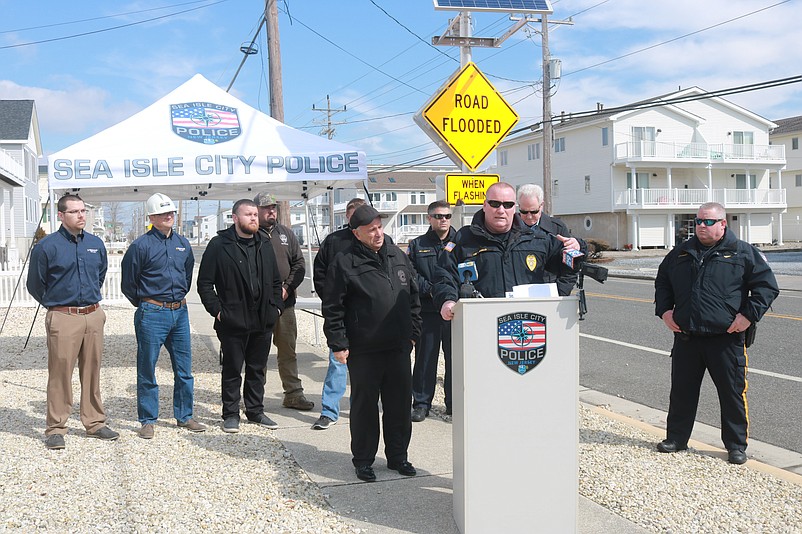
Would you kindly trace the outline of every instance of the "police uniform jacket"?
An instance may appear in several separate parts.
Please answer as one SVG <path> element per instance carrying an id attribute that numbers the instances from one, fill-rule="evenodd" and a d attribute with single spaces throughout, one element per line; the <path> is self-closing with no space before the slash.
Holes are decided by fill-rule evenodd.
<path id="1" fill-rule="evenodd" d="M 294 306 L 297 296 L 297 289 L 303 281 L 305 273 L 305 261 L 297 238 L 291 230 L 281 224 L 276 224 L 270 229 L 260 227 L 260 233 L 268 238 L 273 248 L 276 258 L 280 279 L 282 280 L 283 288 L 287 290 L 288 295 L 284 303 L 284 309 Z"/>
<path id="2" fill-rule="evenodd" d="M 352 247 L 347 251 L 337 255 L 329 267 L 326 278 L 326 290 L 323 295 L 322 308 L 324 319 L 324 332 L 331 350 L 336 352 L 345 349 L 374 352 L 397 347 L 418 339 L 420 332 L 420 304 L 414 268 L 406 254 L 396 246 L 385 241 L 378 252 L 374 252 L 355 239 Z"/>
<path id="3" fill-rule="evenodd" d="M 208 244 L 201 260 L 197 282 L 198 293 L 205 308 L 215 318 L 214 327 L 217 331 L 232 334 L 242 334 L 266 330 L 274 325 L 283 307 L 281 296 L 281 281 L 272 245 L 258 232 L 254 235 L 259 299 L 254 298 L 255 290 L 251 286 L 252 275 L 245 248 L 238 240 L 234 225 L 220 231 Z M 218 321 L 217 313 L 221 314 Z"/>
<path id="4" fill-rule="evenodd" d="M 441 241 L 437 233 L 430 227 L 427 233 L 412 240 L 409 244 L 408 254 L 417 272 L 417 279 L 422 312 L 440 312 L 435 307 L 432 299 L 435 275 L 439 255 L 443 250 L 446 243 L 454 240 L 457 231 L 451 226 L 446 237 Z"/>
<path id="5" fill-rule="evenodd" d="M 445 301 L 458 301 L 460 281 L 457 264 L 467 261 L 475 261 L 479 279 L 472 283 L 486 298 L 503 297 L 517 285 L 543 283 L 546 270 L 558 274 L 569 273 L 570 269 L 562 263 L 562 242 L 538 228 L 528 228 L 522 221 L 519 214 L 515 214 L 513 224 L 509 232 L 502 235 L 493 234 L 485 228 L 484 212 L 480 211 L 475 214 L 471 224 L 457 231 L 454 241 L 447 243 L 439 260 L 433 298 L 435 306 L 439 310 Z"/>
<path id="6" fill-rule="evenodd" d="M 560 297 L 570 295 L 577 281 L 577 274 L 574 272 L 569 272 L 560 276 L 545 270 L 543 277 L 545 283 L 556 283 Z M 567 226 L 561 219 L 547 215 L 543 212 L 538 222 L 537 226 L 547 233 L 553 235 L 560 235 L 564 237 L 571 237 L 570 231 Z M 586 250 L 582 251 L 587 254 Z"/>
<path id="7" fill-rule="evenodd" d="M 656 316 L 661 317 L 666 311 L 674 309 L 673 318 L 683 331 L 691 334 L 712 335 L 725 333 L 739 312 L 753 323 L 760 320 L 780 292 L 774 275 L 761 253 L 753 246 L 737 238 L 728 228 L 722 239 L 707 250 L 700 250 L 700 242 L 694 237 L 674 248 L 662 261 L 655 282 Z"/>
<path id="8" fill-rule="evenodd" d="M 167 237 L 155 227 L 132 242 L 125 254 L 121 263 L 121 291 L 134 306 L 138 306 L 143 298 L 149 298 L 163 302 L 177 302 L 183 300 L 190 290 L 195 260 L 191 247 L 187 239 L 173 231 Z"/>

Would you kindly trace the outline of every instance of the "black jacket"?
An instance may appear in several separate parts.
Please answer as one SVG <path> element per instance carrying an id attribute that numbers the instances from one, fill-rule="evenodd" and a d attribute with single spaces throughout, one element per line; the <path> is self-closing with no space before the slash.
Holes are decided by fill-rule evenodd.
<path id="1" fill-rule="evenodd" d="M 503 297 L 517 285 L 543 283 L 543 276 L 546 271 L 561 275 L 572 271 L 562 263 L 563 245 L 559 240 L 536 227 L 531 229 L 524 225 L 519 215 L 515 214 L 511 230 L 505 235 L 492 234 L 485 229 L 484 212 L 480 211 L 475 214 L 471 224 L 457 231 L 454 241 L 447 244 L 439 259 L 433 298 L 435 307 L 439 310 L 446 301 L 458 301 L 460 281 L 458 273 L 458 264 L 467 261 L 475 261 L 479 279 L 473 283 L 485 298 Z"/>
<path id="2" fill-rule="evenodd" d="M 655 283 L 655 313 L 659 318 L 667 311 L 673 309 L 673 319 L 684 332 L 700 334 L 724 334 L 729 327 L 738 312 L 754 323 L 760 320 L 780 292 L 774 275 L 761 253 L 753 246 L 737 238 L 728 228 L 722 240 L 706 251 L 700 252 L 698 239 L 694 237 L 676 247 L 666 255 L 659 268 Z"/>
<path id="3" fill-rule="evenodd" d="M 558 276 L 553 273 L 546 271 L 543 276 L 544 282 L 549 283 L 556 283 L 558 288 L 558 292 L 560 296 L 569 296 L 576 284 L 577 276 L 577 272 L 568 272 Z M 564 237 L 571 237 L 570 231 L 567 226 L 561 219 L 544 214 L 543 213 L 540 218 L 537 226 L 549 234 L 554 235 L 560 235 Z M 586 250 L 582 251 L 587 254 Z"/>
<path id="4" fill-rule="evenodd" d="M 288 295 L 284 302 L 284 308 L 292 307 L 296 303 L 297 289 L 303 281 L 305 273 L 305 261 L 297 238 L 291 229 L 276 223 L 270 230 L 260 226 L 259 233 L 266 237 L 270 242 L 274 251 L 279 272 L 279 276 L 282 281 L 283 288 L 287 290 Z"/>
<path id="5" fill-rule="evenodd" d="M 385 242 L 377 254 L 355 239 L 352 248 L 336 256 L 328 269 L 322 303 L 324 330 L 330 348 L 334 351 L 347 349 L 371 352 L 401 346 L 419 338 L 421 321 L 418 289 L 414 269 L 408 257 L 397 246 Z"/>
<path id="6" fill-rule="evenodd" d="M 436 232 L 430 227 L 427 233 L 416 238 L 409 242 L 408 254 L 417 272 L 417 280 L 422 312 L 440 312 L 433 304 L 432 295 L 433 285 L 439 256 L 443 250 L 446 243 L 454 240 L 457 231 L 451 226 L 445 239 L 441 241 Z"/>
<path id="7" fill-rule="evenodd" d="M 197 289 L 204 307 L 215 319 L 214 327 L 217 331 L 231 334 L 257 332 L 272 328 L 283 308 L 281 296 L 281 281 L 273 249 L 267 239 L 257 232 L 254 236 L 256 249 L 257 273 L 261 289 L 259 300 L 254 300 L 250 284 L 249 268 L 245 248 L 238 241 L 234 225 L 220 232 L 208 244 L 200 263 L 197 285 Z M 215 317 L 220 313 L 220 321 Z"/>

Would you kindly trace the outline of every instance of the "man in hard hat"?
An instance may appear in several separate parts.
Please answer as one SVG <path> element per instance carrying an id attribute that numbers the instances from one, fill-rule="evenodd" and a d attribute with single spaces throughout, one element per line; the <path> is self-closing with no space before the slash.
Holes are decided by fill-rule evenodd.
<path id="1" fill-rule="evenodd" d="M 303 281 L 305 273 L 305 261 L 298 241 L 292 230 L 278 223 L 278 205 L 275 196 L 267 192 L 261 192 L 254 198 L 259 214 L 259 232 L 270 241 L 274 251 L 282 284 L 282 295 L 284 310 L 274 326 L 273 335 L 273 343 L 277 349 L 277 366 L 284 393 L 283 407 L 306 411 L 314 408 L 314 403 L 305 397 L 298 371 L 296 348 L 297 332 L 297 325 L 294 307 L 297 289 Z"/>
<path id="2" fill-rule="evenodd" d="M 164 194 L 156 193 L 147 200 L 146 207 L 152 228 L 130 245 L 122 260 L 122 292 L 137 309 L 133 318 L 137 343 L 137 403 L 138 419 L 141 424 L 139 437 L 152 440 L 159 413 L 159 398 L 155 370 L 161 347 L 165 346 L 170 356 L 174 375 L 173 412 L 178 426 L 193 432 L 203 432 L 207 427 L 193 419 L 194 381 L 192 370 L 191 340 L 188 314 L 185 297 L 191 286 L 194 263 L 193 253 L 188 240 L 173 230 L 176 211 L 174 203 Z"/>

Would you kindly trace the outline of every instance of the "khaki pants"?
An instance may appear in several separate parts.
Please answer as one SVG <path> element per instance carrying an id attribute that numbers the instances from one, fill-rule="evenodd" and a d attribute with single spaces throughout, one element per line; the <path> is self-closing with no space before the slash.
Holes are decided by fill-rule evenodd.
<path id="1" fill-rule="evenodd" d="M 302 395 L 303 391 L 302 383 L 298 375 L 297 356 L 296 350 L 297 328 L 296 317 L 294 307 L 289 307 L 283 311 L 273 329 L 273 343 L 277 348 L 277 365 L 283 388 L 285 398 L 290 398 Z"/>
<path id="2" fill-rule="evenodd" d="M 81 386 L 80 409 L 80 418 L 88 433 L 94 432 L 105 425 L 106 418 L 100 395 L 100 367 L 103 348 L 103 332 L 106 316 L 101 307 L 87 315 L 70 314 L 65 312 L 47 311 L 45 324 L 47 335 L 48 357 L 47 410 L 47 424 L 46 435 L 67 433 L 66 423 L 71 413 L 73 403 L 72 376 L 77 361 Z"/>

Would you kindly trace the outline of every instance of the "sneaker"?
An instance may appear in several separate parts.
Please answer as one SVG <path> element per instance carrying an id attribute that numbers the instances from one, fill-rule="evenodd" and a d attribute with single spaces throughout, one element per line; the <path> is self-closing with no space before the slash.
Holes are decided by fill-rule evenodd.
<path id="1" fill-rule="evenodd" d="M 199 432 L 203 432 L 207 430 L 206 425 L 199 423 L 191 418 L 183 422 L 178 421 L 176 425 L 180 428 L 184 428 L 192 432 L 198 433 Z"/>
<path id="2" fill-rule="evenodd" d="M 154 424 L 150 424 L 146 423 L 147 424 L 142 424 L 141 428 L 138 433 L 138 436 L 143 439 L 152 439 L 154 436 L 155 428 Z"/>
<path id="3" fill-rule="evenodd" d="M 239 426 L 239 422 L 240 424 L 239 418 L 235 417 L 230 417 L 225 419 L 222 425 L 222 430 L 227 433 L 237 433 L 240 431 Z"/>
<path id="4" fill-rule="evenodd" d="M 412 422 L 421 422 L 425 420 L 428 414 L 428 410 L 424 407 L 416 407 L 412 409 L 411 418 Z"/>
<path id="5" fill-rule="evenodd" d="M 64 436 L 60 434 L 53 434 L 48 436 L 45 442 L 46 448 L 50 450 L 60 450 L 65 448 L 65 443 Z"/>
<path id="6" fill-rule="evenodd" d="M 332 419 L 327 416 L 321 415 L 317 421 L 313 424 L 311 428 L 315 430 L 325 430 L 337 423 L 337 420 Z"/>
<path id="7" fill-rule="evenodd" d="M 106 441 L 111 441 L 119 439 L 119 433 L 112 430 L 106 426 L 103 426 L 96 431 L 91 433 L 87 431 L 87 436 L 90 437 L 100 439 Z"/>
<path id="8" fill-rule="evenodd" d="M 295 409 L 303 411 L 308 411 L 314 409 L 314 402 L 310 401 L 302 394 L 291 397 L 285 397 L 282 405 L 286 408 Z"/>
<path id="9" fill-rule="evenodd" d="M 253 418 L 249 418 L 249 422 L 263 426 L 269 429 L 276 429 L 280 426 L 267 416 L 265 414 L 261 414 Z"/>

